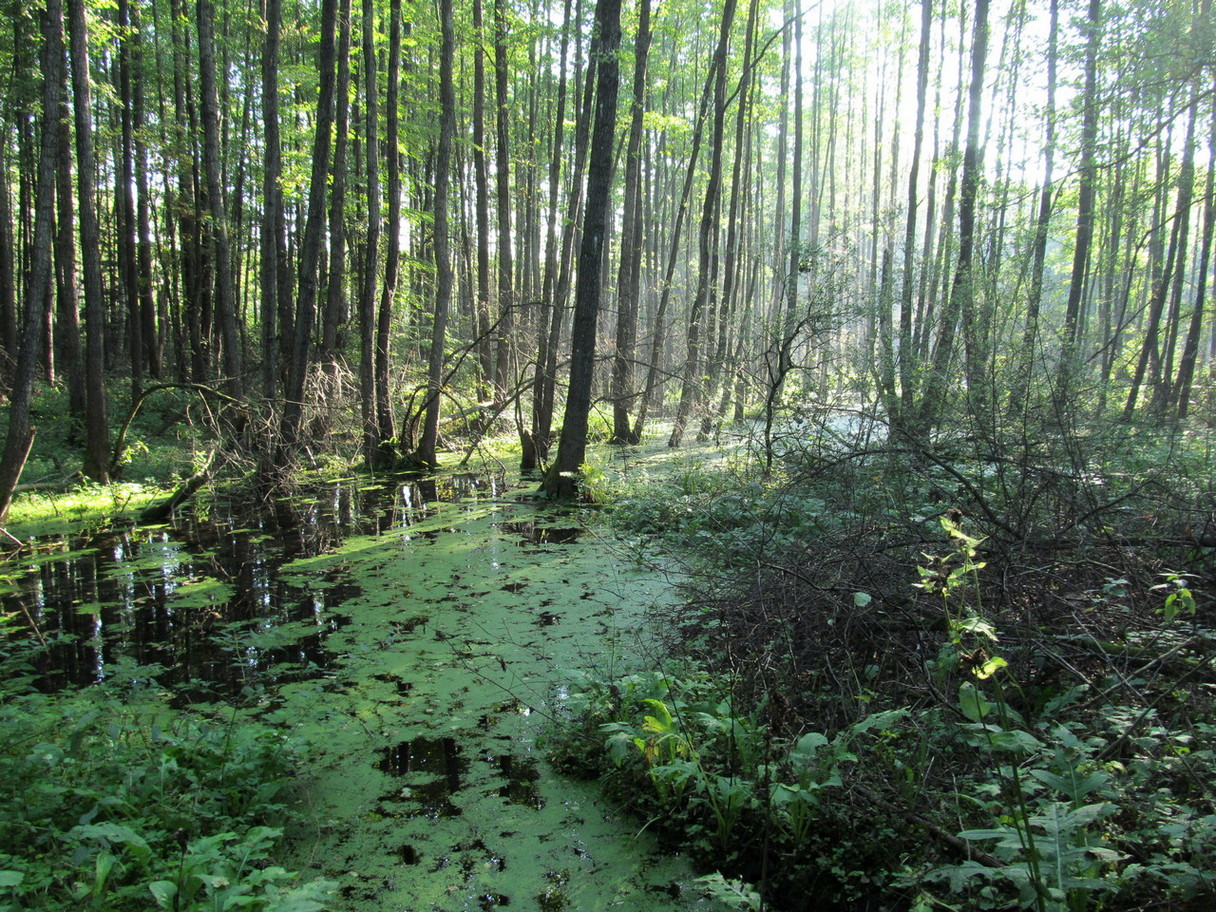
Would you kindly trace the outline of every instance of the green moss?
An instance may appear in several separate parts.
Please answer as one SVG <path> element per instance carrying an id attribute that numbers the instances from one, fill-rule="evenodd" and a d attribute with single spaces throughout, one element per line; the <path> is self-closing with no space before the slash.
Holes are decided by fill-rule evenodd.
<path id="1" fill-rule="evenodd" d="M 36 491 L 18 494 L 11 507 L 6 528 L 9 534 L 22 541 L 77 533 L 83 529 L 101 528 L 119 522 L 132 523 L 143 508 L 167 495 L 167 489 L 152 485 L 129 483 L 120 483 L 105 486 L 83 485 L 65 493 L 49 494 Z"/>

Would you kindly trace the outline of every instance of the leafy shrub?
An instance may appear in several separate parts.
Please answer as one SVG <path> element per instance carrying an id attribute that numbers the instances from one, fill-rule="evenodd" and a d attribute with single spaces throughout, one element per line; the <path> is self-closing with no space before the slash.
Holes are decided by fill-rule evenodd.
<path id="1" fill-rule="evenodd" d="M 127 705 L 102 688 L 59 694 L 39 693 L 11 653 L 2 664 L 0 683 L 0 912 L 23 910 L 206 910 L 246 909 L 267 912 L 310 912 L 321 909 L 328 883 L 295 884 L 296 875 L 270 863 L 281 831 L 271 825 L 283 810 L 275 800 L 289 770 L 290 747 L 280 733 L 248 721 L 223 723 L 192 716 L 176 716 L 164 722 L 160 705 Z"/>

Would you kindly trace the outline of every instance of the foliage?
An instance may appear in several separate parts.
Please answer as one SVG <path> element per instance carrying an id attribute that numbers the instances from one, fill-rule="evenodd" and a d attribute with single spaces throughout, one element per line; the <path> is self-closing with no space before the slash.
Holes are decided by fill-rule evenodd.
<path id="1" fill-rule="evenodd" d="M 878 869 L 880 859 L 902 840 L 888 822 L 874 818 L 860 822 L 843 813 L 849 802 L 851 772 L 872 743 L 896 736 L 904 714 L 900 711 L 872 714 L 832 736 L 811 731 L 794 738 L 775 738 L 761 711 L 746 715 L 733 710 L 729 692 L 721 679 L 691 667 L 668 673 L 638 673 L 613 682 L 586 678 L 583 689 L 567 698 L 567 719 L 550 735 L 549 756 L 567 770 L 602 775 L 611 792 L 668 837 L 679 841 L 707 866 L 722 872 L 700 880 L 713 896 L 738 908 L 758 908 L 759 893 L 745 884 L 767 878 L 767 891 L 784 908 L 815 908 L 817 903 L 859 899 L 895 872 Z"/>
<path id="2" fill-rule="evenodd" d="M 290 746 L 281 734 L 257 724 L 180 715 L 166 719 L 163 707 L 128 694 L 126 700 L 103 688 L 50 695 L 36 691 L 19 654 L 5 654 L 0 701 L 0 909 L 207 910 L 245 909 L 284 912 L 321 910 L 328 883 L 297 884 L 297 876 L 272 863 L 281 830 L 272 825 L 283 810 L 275 799 L 291 766 Z"/>
<path id="3" fill-rule="evenodd" d="M 1216 894 L 1216 781 L 1210 760 L 1216 754 L 1211 577 L 1208 440 L 1200 434 L 1140 426 L 970 428 L 915 443 L 856 418 L 782 436 L 782 457 L 772 473 L 697 469 L 667 477 L 618 501 L 613 517 L 624 532 L 659 536 L 685 572 L 687 601 L 654 619 L 674 660 L 696 670 L 589 687 L 572 730 L 591 735 L 586 718 L 597 718 L 618 765 L 602 773 L 637 810 L 699 853 L 708 869 L 750 882 L 774 908 L 883 908 L 908 902 L 920 909 L 1125 910 L 1210 903 Z M 712 736 L 706 714 L 741 725 L 752 755 Z M 714 787 L 727 770 L 745 793 L 736 802 Z M 792 863 L 802 888 L 785 892 L 780 881 Z"/>

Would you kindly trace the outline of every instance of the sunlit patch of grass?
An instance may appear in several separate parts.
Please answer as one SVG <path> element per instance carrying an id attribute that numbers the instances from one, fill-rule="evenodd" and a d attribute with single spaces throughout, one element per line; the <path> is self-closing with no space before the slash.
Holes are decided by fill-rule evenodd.
<path id="1" fill-rule="evenodd" d="M 117 483 L 110 485 L 82 485 L 63 493 L 29 492 L 18 495 L 13 501 L 6 526 L 8 534 L 21 541 L 79 530 L 83 527 L 100 527 L 121 519 L 132 521 L 143 508 L 166 495 L 166 489 L 158 486 L 134 483 Z"/>

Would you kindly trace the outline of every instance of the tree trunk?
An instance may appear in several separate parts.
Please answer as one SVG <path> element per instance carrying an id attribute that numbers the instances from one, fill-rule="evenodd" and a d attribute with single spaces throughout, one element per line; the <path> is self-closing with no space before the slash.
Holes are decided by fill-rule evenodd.
<path id="1" fill-rule="evenodd" d="M 400 136 L 399 113 L 400 60 L 402 36 L 402 19 L 401 0 L 390 0 L 390 37 L 388 79 L 386 102 L 386 153 L 388 208 L 388 230 L 385 243 L 385 266 L 377 322 L 376 367 L 377 409 L 382 459 L 391 456 L 392 452 L 388 444 L 395 436 L 390 397 L 390 375 L 389 368 L 392 318 L 400 268 L 401 178 L 399 142 Z"/>
<path id="2" fill-rule="evenodd" d="M 221 176 L 220 111 L 215 55 L 213 0 L 197 0 L 200 81 L 203 128 L 203 157 L 211 221 L 209 225 L 214 269 L 214 314 L 223 346 L 222 365 L 225 376 L 224 391 L 235 400 L 243 398 L 243 371 L 235 299 L 235 287 L 224 200 L 224 186 Z"/>
<path id="3" fill-rule="evenodd" d="M 378 377 L 381 355 L 377 349 L 376 304 L 378 285 L 379 240 L 382 228 L 381 198 L 379 168 L 377 64 L 374 43 L 374 27 L 375 7 L 373 0 L 362 0 L 362 51 L 364 94 L 367 231 L 363 254 L 363 280 L 360 288 L 358 309 L 361 344 L 361 407 L 363 422 L 364 460 L 369 467 L 379 467 L 392 456 L 383 449 L 392 435 L 383 436 Z"/>
<path id="4" fill-rule="evenodd" d="M 559 267 L 557 222 L 567 91 L 567 70 L 571 15 L 571 0 L 565 0 L 562 25 L 558 85 L 548 179 L 548 201 L 544 270 L 542 282 L 542 307 L 538 316 L 537 339 L 537 354 L 533 382 L 531 446 L 524 449 L 521 471 L 535 470 L 537 461 L 548 456 L 550 429 L 549 423 L 542 424 L 546 391 L 553 379 L 548 374 L 551 350 L 555 349 L 559 341 L 551 332 L 558 305 L 555 299 Z"/>
<path id="5" fill-rule="evenodd" d="M 290 364 L 282 426 L 282 446 L 278 457 L 281 465 L 292 456 L 299 440 L 306 380 L 309 367 L 317 294 L 318 272 L 322 248 L 328 166 L 334 115 L 337 1 L 323 0 L 321 10 L 321 42 L 317 64 L 320 77 L 311 170 L 308 209 L 300 251 L 293 352 Z"/>
<path id="6" fill-rule="evenodd" d="M 924 142 L 924 126 L 929 68 L 929 49 L 932 43 L 932 0 L 921 0 L 922 14 L 917 70 L 916 109 L 912 153 L 908 177 L 901 288 L 899 302 L 899 329 L 897 358 L 900 393 L 898 397 L 894 388 L 887 389 L 888 403 L 887 409 L 889 420 L 898 425 L 902 419 L 902 403 L 906 401 L 904 391 L 911 389 L 915 382 L 915 357 L 913 341 L 913 316 L 914 260 L 919 189 L 920 166 Z M 922 271 L 928 265 L 922 261 Z"/>
<path id="7" fill-rule="evenodd" d="M 427 399 L 422 431 L 415 457 L 422 466 L 433 467 L 437 465 L 438 424 L 441 406 L 441 388 L 447 317 L 450 304 L 453 280 L 450 258 L 448 206 L 450 162 L 455 128 L 456 108 L 453 71 L 455 47 L 452 0 L 440 0 L 441 34 L 440 63 L 440 91 L 441 109 L 440 132 L 436 161 L 434 205 L 436 292 L 429 358 Z"/>
<path id="8" fill-rule="evenodd" d="M 725 87 L 727 54 L 736 4 L 735 0 L 726 0 L 719 29 L 718 43 L 715 53 L 714 110 L 708 178 L 699 231 L 697 287 L 689 316 L 687 336 L 687 355 L 682 378 L 680 402 L 668 446 L 677 447 L 681 444 L 686 422 L 703 397 L 702 322 L 707 310 L 715 307 L 718 257 L 719 223 L 722 176 L 722 160 L 726 103 Z"/>
<path id="9" fill-rule="evenodd" d="M 144 87 L 146 76 L 142 26 L 138 6 L 131 9 L 133 31 L 131 45 L 132 62 L 135 78 L 131 93 L 135 159 L 135 168 L 137 252 L 137 293 L 139 302 L 138 317 L 141 323 L 142 354 L 149 377 L 159 380 L 163 375 L 161 332 L 158 324 L 154 291 L 152 222 L 151 217 L 151 191 L 149 177 L 148 143 L 145 134 L 146 108 Z"/>
<path id="10" fill-rule="evenodd" d="M 1076 357 L 1077 335 L 1082 299 L 1085 291 L 1093 231 L 1096 177 L 1096 150 L 1099 110 L 1097 94 L 1097 62 L 1101 31 L 1101 0 L 1089 0 L 1086 26 L 1086 46 L 1084 88 L 1081 102 L 1083 114 L 1080 155 L 1076 231 L 1071 276 L 1064 323 L 1060 364 L 1062 393 L 1067 396 L 1073 363 Z"/>
<path id="11" fill-rule="evenodd" d="M 1175 390 L 1178 418 L 1186 419 L 1189 409 L 1189 403 L 1203 327 L 1208 279 L 1207 274 L 1211 259 L 1214 232 L 1216 228 L 1216 168 L 1209 167 L 1206 180 L 1203 226 L 1199 261 L 1196 274 L 1196 288 L 1194 306 L 1180 363 Z M 1214 108 L 1208 142 L 1209 163 L 1216 161 L 1216 110 Z M 1205 10 L 1209 8 L 1209 4 L 1205 4 Z M 1216 92 L 1216 82 L 1212 87 Z"/>
<path id="12" fill-rule="evenodd" d="M 262 87 L 262 117 L 264 129 L 263 216 L 261 235 L 260 317 L 261 325 L 263 395 L 272 403 L 277 397 L 280 373 L 284 363 L 284 343 L 289 334 L 280 317 L 286 307 L 290 292 L 285 213 L 281 184 L 282 172 L 278 71 L 280 64 L 281 0 L 264 0 L 265 34 L 261 65 Z"/>
<path id="13" fill-rule="evenodd" d="M 625 198 L 622 225 L 621 249 L 617 289 L 618 315 L 612 371 L 613 443 L 636 444 L 638 440 L 630 426 L 629 407 L 634 395 L 633 382 L 642 244 L 641 155 L 646 99 L 646 76 L 650 39 L 650 0 L 639 0 L 638 12 L 639 20 L 636 42 L 630 131 L 628 139 L 624 185 Z"/>
<path id="14" fill-rule="evenodd" d="M 933 349 L 918 424 L 922 433 L 931 430 L 939 419 L 944 406 L 957 325 L 960 319 L 973 319 L 974 284 L 973 269 L 976 207 L 982 163 L 982 150 L 980 145 L 982 92 L 986 61 L 988 31 L 987 18 L 989 5 L 988 0 L 976 0 L 971 56 L 971 75 L 968 98 L 967 139 L 964 152 L 959 201 L 958 257 L 948 302 L 941 311 L 936 342 Z"/>
<path id="15" fill-rule="evenodd" d="M 495 0 L 494 7 L 495 32 L 494 51 L 497 148 L 496 146 L 496 216 L 498 232 L 498 328 L 494 379 L 497 397 L 502 398 L 508 387 L 512 354 L 513 258 L 511 213 L 509 80 L 510 76 L 507 49 L 506 0 Z"/>
<path id="16" fill-rule="evenodd" d="M 483 5 L 482 0 L 473 0 L 474 58 L 474 89 L 472 103 L 473 155 L 475 190 L 476 258 L 476 295 L 477 357 L 481 382 L 489 389 L 493 387 L 493 351 L 490 314 L 491 306 L 489 252 L 489 229 L 488 170 L 486 157 L 484 100 L 486 95 L 485 72 Z"/>
<path id="17" fill-rule="evenodd" d="M 594 127 L 591 138 L 588 185 L 575 297 L 575 310 L 572 327 L 572 352 L 569 384 L 564 417 L 557 455 L 542 481 L 541 490 L 552 499 L 571 499 L 579 492 L 578 474 L 585 460 L 588 421 L 591 403 L 603 246 L 611 194 L 612 160 L 619 78 L 618 48 L 620 41 L 620 0 L 596 0 L 596 25 L 599 34 L 600 56 L 597 62 L 597 84 Z"/>
<path id="18" fill-rule="evenodd" d="M 350 0 L 339 0 L 338 25 L 337 67 L 329 209 L 329 255 L 322 322 L 320 357 L 332 384 L 336 381 L 337 368 L 349 318 L 349 300 L 347 276 L 348 240 L 345 209 L 349 167 L 348 162 L 349 139 L 352 24 Z M 360 373 L 360 390 L 362 403 L 363 377 Z M 370 393 L 366 401 L 372 402 Z"/>
<path id="19" fill-rule="evenodd" d="M 56 175 L 57 205 L 55 240 L 56 281 L 57 287 L 56 328 L 57 358 L 63 366 L 63 376 L 67 385 L 69 414 L 82 424 L 87 412 L 86 389 L 80 320 L 80 296 L 77 266 L 75 203 L 73 194 L 72 135 L 65 66 L 60 65 L 59 74 L 64 83 L 60 91 L 60 123 L 58 131 L 58 163 Z M 79 433 L 74 428 L 68 439 L 79 444 Z"/>
<path id="20" fill-rule="evenodd" d="M 107 402 L 104 384 L 105 346 L 105 302 L 103 295 L 99 226 L 97 220 L 92 113 L 87 26 L 84 0 L 69 0 L 69 28 L 77 160 L 80 242 L 84 284 L 86 343 L 85 369 L 86 409 L 85 424 L 86 436 L 82 474 L 101 485 L 109 482 L 109 436 Z"/>
<path id="21" fill-rule="evenodd" d="M 546 457 L 550 447 L 556 392 L 557 358 L 571 282 L 570 278 L 574 248 L 579 235 L 578 214 L 583 198 L 594 103 L 594 80 L 598 64 L 600 34 L 594 33 L 591 40 L 582 101 L 575 127 L 573 164 L 571 178 L 572 191 L 568 197 L 555 290 L 548 335 L 549 339 L 540 393 L 538 414 L 534 417 L 534 444 L 540 457 Z"/>
<path id="22" fill-rule="evenodd" d="M 1044 148 L 1044 175 L 1039 194 L 1039 204 L 1033 241 L 1030 283 L 1027 295 L 1027 309 L 1020 356 L 1010 401 L 1011 407 L 1025 407 L 1038 341 L 1040 311 L 1048 235 L 1053 201 L 1053 173 L 1055 146 L 1059 0 L 1050 0 L 1050 13 L 1047 54 L 1047 85 Z"/>
<path id="23" fill-rule="evenodd" d="M 43 37 L 41 67 L 43 77 L 41 143 L 36 186 L 31 268 L 26 289 L 27 307 L 9 395 L 9 414 L 7 438 L 0 460 L 0 527 L 4 526 L 14 492 L 34 439 L 34 430 L 30 423 L 30 403 L 40 350 L 43 316 L 51 294 L 52 240 L 55 200 L 55 172 L 59 149 L 60 112 L 64 61 L 62 8 L 59 0 L 48 0 L 42 18 Z"/>

